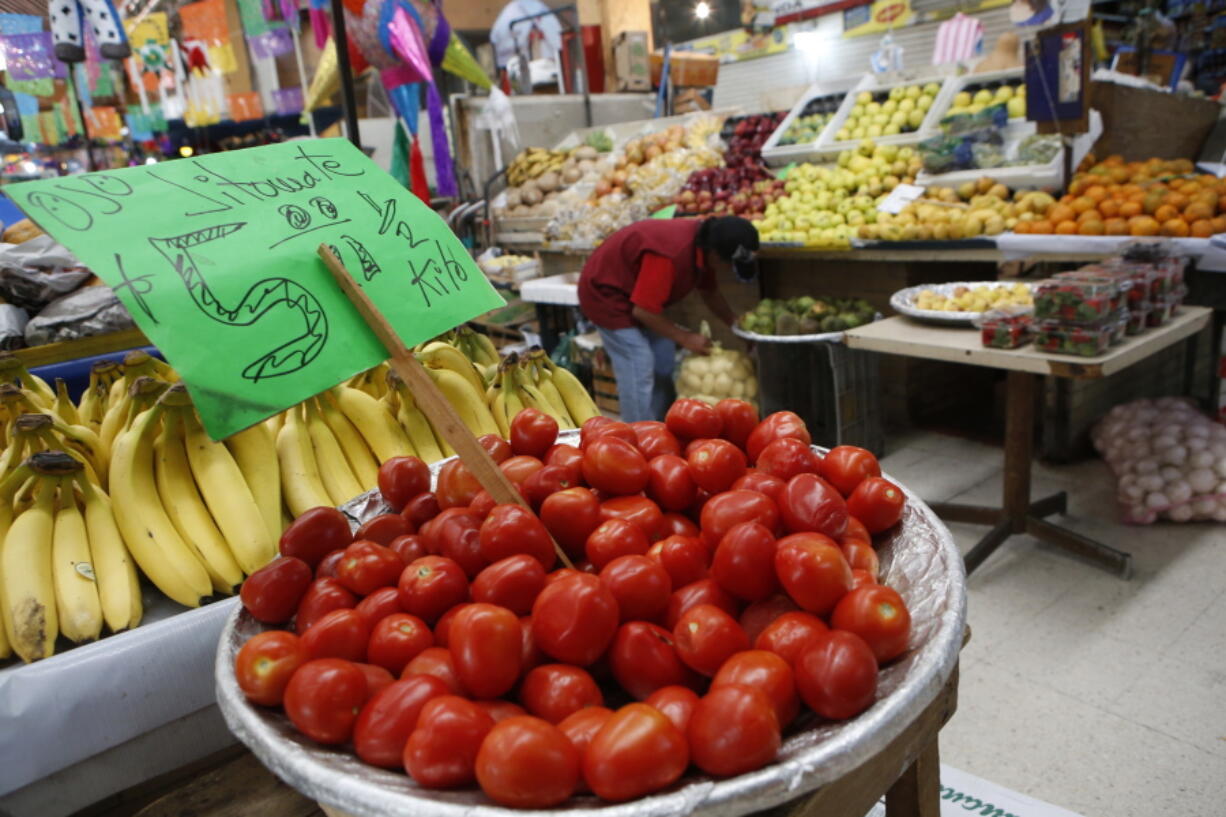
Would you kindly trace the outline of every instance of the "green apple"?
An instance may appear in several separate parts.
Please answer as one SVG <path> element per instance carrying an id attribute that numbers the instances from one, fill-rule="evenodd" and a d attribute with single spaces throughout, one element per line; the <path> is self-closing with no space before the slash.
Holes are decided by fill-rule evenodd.
<path id="1" fill-rule="evenodd" d="M 974 94 L 973 99 L 973 103 L 985 106 L 993 100 L 993 96 L 992 92 L 986 89 L 981 89 Z"/>
<path id="2" fill-rule="evenodd" d="M 898 111 L 908 112 L 916 108 L 918 104 L 918 100 L 909 98 L 906 98 L 899 103 Z"/>
<path id="3" fill-rule="evenodd" d="M 881 104 L 881 109 L 882 113 L 891 114 L 899 109 L 899 101 L 893 99 L 889 99 Z"/>
<path id="4" fill-rule="evenodd" d="M 856 102 L 862 104 L 867 104 L 873 101 L 873 94 L 867 91 L 857 93 Z"/>
<path id="5" fill-rule="evenodd" d="M 972 102 L 972 96 L 967 92 L 963 91 L 956 94 L 953 101 L 953 107 L 963 108 L 968 107 Z"/>
<path id="6" fill-rule="evenodd" d="M 973 115 L 980 113 L 984 109 L 985 105 L 982 103 L 976 102 L 969 106 L 966 112 Z"/>
<path id="7" fill-rule="evenodd" d="M 1015 96 L 1007 101 L 1007 109 L 1010 118 L 1024 118 L 1026 115 L 1026 101 L 1024 96 Z"/>
<path id="8" fill-rule="evenodd" d="M 946 113 L 946 116 L 950 116 L 959 115 L 967 113 L 968 109 L 966 106 L 960 106 L 956 105 L 950 107 Z"/>
<path id="9" fill-rule="evenodd" d="M 873 138 L 879 137 L 883 135 L 884 126 L 877 124 L 872 124 L 866 130 L 866 136 Z"/>
<path id="10" fill-rule="evenodd" d="M 1025 98 L 1026 94 L 1026 87 L 1025 83 L 1021 83 L 1015 87 L 1014 92 L 1014 97 L 1020 97 Z"/>
<path id="11" fill-rule="evenodd" d="M 911 99 L 917 99 L 921 94 L 921 87 L 917 85 L 912 85 L 905 88 L 904 96 Z"/>
<path id="12" fill-rule="evenodd" d="M 858 140 L 862 139 L 867 136 L 867 128 L 863 127 L 857 127 L 852 130 L 851 136 L 853 140 Z"/>
<path id="13" fill-rule="evenodd" d="M 846 141 L 852 138 L 851 135 L 851 129 L 844 127 L 839 130 L 836 134 L 836 141 Z"/>
<path id="14" fill-rule="evenodd" d="M 865 112 L 871 115 L 875 115 L 880 113 L 881 109 L 881 104 L 875 101 L 868 103 L 865 107 Z"/>
<path id="15" fill-rule="evenodd" d="M 927 111 L 932 105 L 934 101 L 934 97 L 929 95 L 923 95 L 915 101 L 916 108 L 920 110 Z"/>
<path id="16" fill-rule="evenodd" d="M 940 85 L 937 83 L 928 83 L 922 87 L 923 94 L 934 97 L 940 92 Z"/>
<path id="17" fill-rule="evenodd" d="M 908 113 L 908 123 L 912 129 L 918 129 L 923 122 L 926 115 L 924 111 L 917 109 Z"/>
<path id="18" fill-rule="evenodd" d="M 1007 101 L 1013 97 L 1013 88 L 1007 85 L 1003 85 L 998 88 L 995 94 L 995 99 L 998 101 Z"/>
<path id="19" fill-rule="evenodd" d="M 865 109 L 865 106 L 861 104 L 857 104 L 852 107 L 849 113 L 849 118 L 857 118 L 863 114 Z"/>
<path id="20" fill-rule="evenodd" d="M 889 91 L 888 98 L 892 100 L 897 100 L 901 99 L 904 95 L 904 89 L 902 86 L 893 88 Z"/>
<path id="21" fill-rule="evenodd" d="M 900 134 L 902 125 L 893 123 L 886 126 L 882 129 L 882 136 L 891 136 Z"/>
<path id="22" fill-rule="evenodd" d="M 890 116 L 888 124 L 901 126 L 908 121 L 908 112 L 903 111 L 899 111 Z"/>
<path id="23" fill-rule="evenodd" d="M 864 139 L 859 146 L 859 151 L 861 155 L 867 157 L 872 156 L 875 151 L 876 147 L 875 143 L 870 139 Z"/>
<path id="24" fill-rule="evenodd" d="M 891 119 L 890 115 L 882 113 L 872 117 L 871 124 L 879 127 L 883 127 L 890 123 Z"/>

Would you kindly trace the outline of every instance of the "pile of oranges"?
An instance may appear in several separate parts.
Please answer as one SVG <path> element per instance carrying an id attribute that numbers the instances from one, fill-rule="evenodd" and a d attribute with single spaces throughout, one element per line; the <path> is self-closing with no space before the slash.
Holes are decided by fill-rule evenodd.
<path id="1" fill-rule="evenodd" d="M 1125 163 L 1121 157 L 1112 156 L 1075 175 L 1067 193 L 1043 213 L 1025 214 L 1014 227 L 1014 232 L 1027 234 L 1166 236 L 1206 238 L 1218 233 L 1226 233 L 1226 182 L 1211 175 L 1193 175 L 1194 165 L 1187 159 L 1169 160 L 1151 159 L 1147 161 Z"/>

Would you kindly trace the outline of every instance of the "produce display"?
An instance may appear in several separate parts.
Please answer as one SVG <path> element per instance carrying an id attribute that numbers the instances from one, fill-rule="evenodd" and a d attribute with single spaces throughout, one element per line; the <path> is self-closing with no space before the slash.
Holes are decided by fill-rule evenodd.
<path id="1" fill-rule="evenodd" d="M 968 286 L 962 285 L 955 287 L 949 295 L 944 295 L 929 289 L 922 289 L 915 297 L 913 305 L 919 309 L 948 312 L 982 312 L 1003 307 L 1016 306 L 1030 306 L 1034 303 L 1030 287 L 1026 283 L 1002 284 L 995 282 L 987 282 Z"/>
<path id="2" fill-rule="evenodd" d="M 1188 400 L 1168 397 L 1156 400 L 1141 400 L 1114 407 L 1092 431 L 1094 446 L 1111 467 L 1118 480 L 1118 498 L 1126 521 L 1133 524 L 1151 524 L 1159 519 L 1180 522 L 1207 520 L 1226 522 L 1226 427 L 1204 415 Z"/>
<path id="3" fill-rule="evenodd" d="M 1033 321 L 1030 313 L 1018 312 L 1007 309 L 993 309 L 984 313 L 979 323 L 983 347 L 1009 349 L 1018 348 L 1030 342 L 1033 335 Z"/>
<path id="4" fill-rule="evenodd" d="M 843 96 L 842 94 L 832 94 L 813 98 L 808 101 L 799 114 L 788 126 L 777 141 L 775 146 L 782 147 L 797 144 L 807 144 L 815 142 L 837 111 Z"/>
<path id="5" fill-rule="evenodd" d="M 1120 292 L 1119 285 L 1102 279 L 1066 277 L 1039 282 L 1034 291 L 1034 313 L 1036 320 L 1057 319 L 1067 324 L 1097 325 L 1118 312 L 1117 298 Z"/>
<path id="6" fill-rule="evenodd" d="M 873 537 L 897 525 L 906 503 L 901 490 L 883 478 L 873 454 L 850 446 L 815 455 L 802 420 L 786 411 L 761 420 L 745 401 L 724 400 L 716 406 L 682 398 L 671 407 L 664 422 L 625 424 L 598 416 L 585 423 L 576 445 L 557 442 L 558 425 L 529 409 L 513 418 L 510 439 L 490 447 L 531 507 L 493 504 L 461 462 L 448 462 L 432 487 L 427 465 L 414 457 L 396 458 L 380 467 L 379 487 L 393 512 L 368 521 L 355 535 L 342 514 L 326 506 L 303 513 L 280 537 L 281 556 L 246 582 L 242 596 L 246 612 L 269 628 L 244 643 L 233 667 L 238 685 L 253 705 L 281 709 L 302 736 L 379 768 L 406 772 L 422 789 L 480 788 L 492 802 L 511 808 L 549 808 L 587 790 L 607 802 L 628 802 L 671 786 L 690 771 L 721 777 L 745 774 L 773 762 L 786 733 L 854 717 L 874 703 L 879 667 L 907 654 L 911 625 L 906 603 L 896 591 L 879 583 Z M 577 567 L 559 566 L 563 552 Z"/>
<path id="7" fill-rule="evenodd" d="M 914 132 L 920 128 L 929 109 L 935 101 L 941 87 L 936 83 L 894 87 L 888 91 L 861 91 L 856 96 L 855 103 L 835 136 L 837 141 L 856 140 Z"/>
<path id="8" fill-rule="evenodd" d="M 764 299 L 752 310 L 744 314 L 736 324 L 745 331 L 763 335 L 803 335 L 842 331 L 866 324 L 874 320 L 876 316 L 876 310 L 866 300 L 804 296 L 787 299 Z"/>
<path id="9" fill-rule="evenodd" d="M 1037 191 L 1019 192 L 1011 199 L 1008 187 L 985 175 L 976 181 L 963 183 L 956 188 L 935 186 L 927 189 L 924 196 L 907 204 L 895 215 L 880 212 L 875 223 L 861 225 L 856 236 L 861 239 L 891 241 L 956 240 L 997 235 L 1016 226 L 1026 213 L 1044 212 L 1055 202 L 1049 194 Z"/>
<path id="10" fill-rule="evenodd" d="M 1112 325 L 1085 326 L 1065 324 L 1059 321 L 1047 320 L 1036 323 L 1034 342 L 1036 349 L 1048 353 L 1092 357 L 1103 354 L 1111 344 L 1115 335 L 1115 329 Z"/>
<path id="11" fill-rule="evenodd" d="M 945 117 L 978 113 L 994 105 L 1005 105 L 1009 120 L 1024 120 L 1026 113 L 1026 93 L 1025 84 L 1020 80 L 1006 80 L 968 83 L 954 97 Z"/>
<path id="12" fill-rule="evenodd" d="M 724 348 L 720 343 L 714 343 L 707 355 L 688 355 L 679 366 L 676 382 L 676 391 L 679 397 L 701 400 L 713 406 L 728 397 L 747 401 L 756 406 L 756 399 L 759 389 L 752 359 L 746 354 L 738 350 Z M 709 338 L 709 328 L 704 321 L 702 329 Z"/>
<path id="13" fill-rule="evenodd" d="M 727 118 L 721 130 L 721 138 L 727 146 L 725 153 L 725 164 L 729 167 L 736 167 L 743 164 L 760 163 L 763 145 L 786 115 L 782 113 L 758 114 Z"/>
<path id="14" fill-rule="evenodd" d="M 529 148 L 519 154 L 508 168 L 507 179 L 511 186 L 505 191 L 505 210 L 498 211 L 503 215 L 513 217 L 536 217 L 551 216 L 556 212 L 558 195 L 579 182 L 597 178 L 607 165 L 607 152 L 603 154 L 589 143 L 570 150 L 549 150 L 542 148 Z"/>
<path id="15" fill-rule="evenodd" d="M 681 216 L 734 214 L 750 219 L 762 218 L 766 206 L 784 194 L 785 182 L 775 177 L 761 161 L 761 145 L 773 128 L 777 118 L 770 115 L 741 117 L 732 127 L 724 154 L 724 166 L 693 171 L 673 201 Z M 724 133 L 729 134 L 729 126 L 725 123 Z"/>

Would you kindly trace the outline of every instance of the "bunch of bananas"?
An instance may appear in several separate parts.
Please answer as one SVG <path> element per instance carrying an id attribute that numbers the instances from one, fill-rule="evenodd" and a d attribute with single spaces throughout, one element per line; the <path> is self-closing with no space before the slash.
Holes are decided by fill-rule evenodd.
<path id="1" fill-rule="evenodd" d="M 560 171 L 570 152 L 563 150 L 553 150 L 537 147 L 530 147 L 520 152 L 507 168 L 507 178 L 510 185 L 518 186 L 549 171 Z"/>
<path id="2" fill-rule="evenodd" d="M 544 412 L 556 420 L 561 430 L 579 428 L 587 419 L 600 413 L 592 398 L 572 373 L 556 365 L 542 349 L 536 347 L 522 357 L 513 353 L 500 364 L 496 379 L 487 387 L 486 396 L 502 436 L 508 438 L 511 420 L 524 408 L 534 408 Z"/>

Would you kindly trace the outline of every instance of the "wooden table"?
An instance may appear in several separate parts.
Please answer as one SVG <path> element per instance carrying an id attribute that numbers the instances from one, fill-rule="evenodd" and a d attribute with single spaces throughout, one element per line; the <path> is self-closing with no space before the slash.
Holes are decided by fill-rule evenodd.
<path id="1" fill-rule="evenodd" d="M 1209 323 L 1212 309 L 1188 306 L 1164 327 L 1151 329 L 1109 349 L 1106 354 L 1093 358 L 1046 354 L 1031 347 L 1009 350 L 982 347 L 979 331 L 924 324 L 896 316 L 847 331 L 846 338 L 849 347 L 891 354 L 1006 370 L 1006 422 L 1002 508 L 934 503 L 932 509 L 945 520 L 992 526 L 988 533 L 964 556 L 968 575 L 1010 537 L 1025 533 L 1096 562 L 1127 578 L 1131 572 L 1131 555 L 1052 523 L 1044 518 L 1067 509 L 1067 495 L 1063 492 L 1031 502 L 1030 487 L 1035 402 L 1039 376 L 1085 379 L 1106 377 L 1184 339 L 1194 344 L 1196 334 Z"/>

